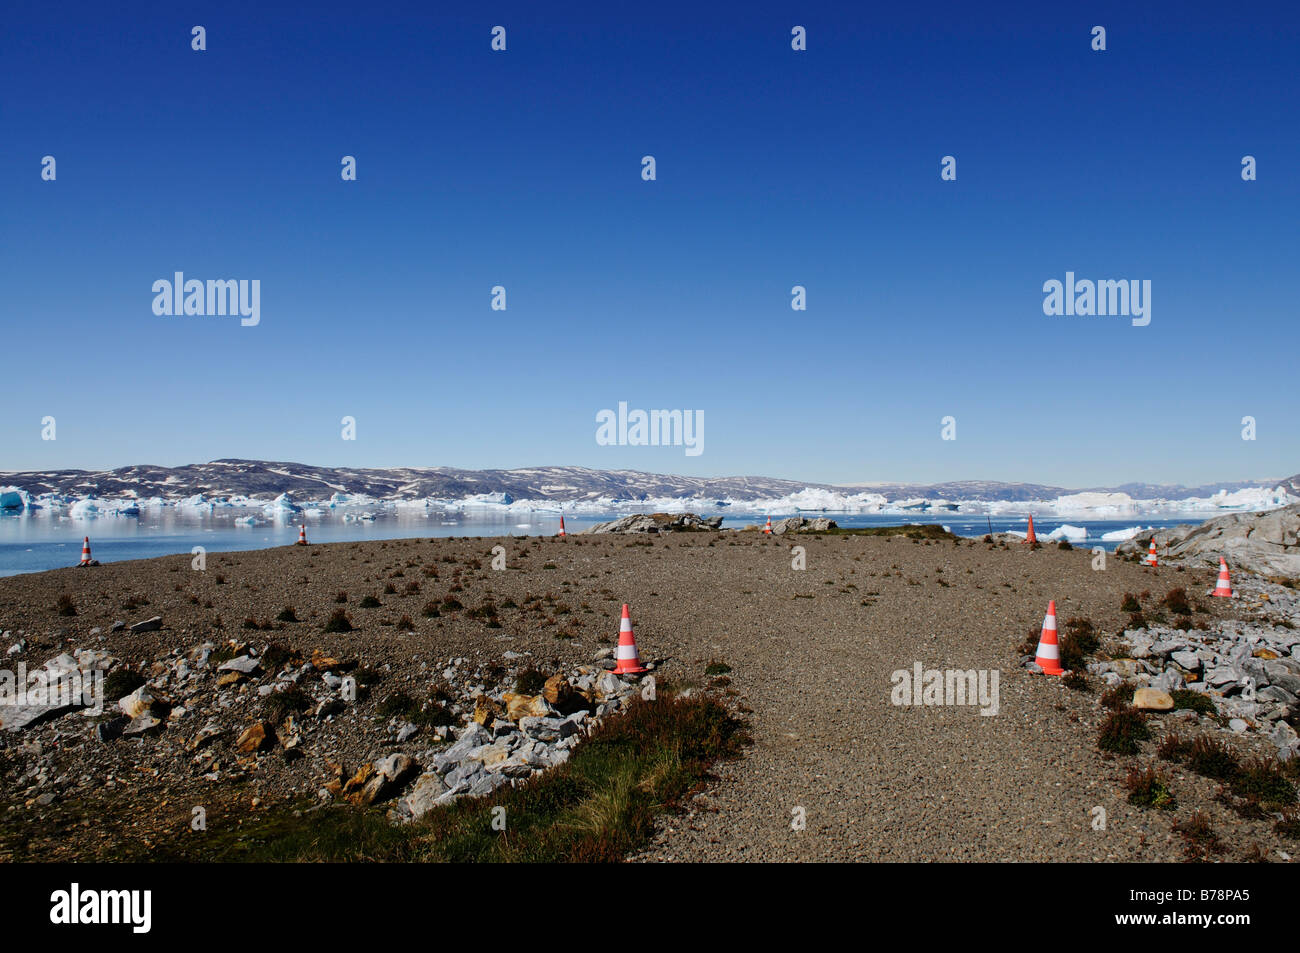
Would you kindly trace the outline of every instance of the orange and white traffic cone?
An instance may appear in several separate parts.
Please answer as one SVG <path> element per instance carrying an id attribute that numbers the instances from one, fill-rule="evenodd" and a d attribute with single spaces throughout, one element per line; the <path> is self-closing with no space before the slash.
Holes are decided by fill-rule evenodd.
<path id="1" fill-rule="evenodd" d="M 1229 573 L 1225 558 L 1221 557 L 1219 571 L 1216 586 L 1210 595 L 1216 597 L 1232 597 L 1236 595 L 1231 589 Z"/>
<path id="2" fill-rule="evenodd" d="M 299 537 L 297 541 L 297 545 L 307 545 L 307 541 L 305 533 L 305 520 L 300 526 L 300 530 Z"/>
<path id="3" fill-rule="evenodd" d="M 1025 543 L 1030 544 L 1035 544 L 1037 541 L 1032 514 L 1030 514 L 1028 520 L 1028 528 Z"/>
<path id="4" fill-rule="evenodd" d="M 1055 602 L 1051 600 L 1044 620 L 1035 661 L 1045 674 L 1058 676 L 1063 674 L 1063 670 L 1060 665 L 1060 656 L 1057 629 Z"/>
<path id="5" fill-rule="evenodd" d="M 618 646 L 616 652 L 617 666 L 612 672 L 616 675 L 634 674 L 648 671 L 640 663 L 638 651 L 630 618 L 628 604 L 623 604 Z"/>
<path id="6" fill-rule="evenodd" d="M 766 525 L 764 531 L 763 531 L 765 535 L 772 535 L 773 533 L 772 525 L 770 516 L 767 517 Z"/>
<path id="7" fill-rule="evenodd" d="M 83 566 L 87 566 L 91 564 L 92 560 L 91 551 L 88 538 L 88 536 L 83 539 L 83 546 L 81 554 L 81 559 L 78 565 Z"/>
<path id="8" fill-rule="evenodd" d="M 1154 567 L 1158 567 L 1158 557 L 1156 544 L 1153 537 L 1152 539 L 1149 548 L 1148 554 L 1144 561 L 1148 565 Z"/>
<path id="9" fill-rule="evenodd" d="M 559 537 L 566 537 L 565 525 L 563 515 L 560 518 L 560 524 Z"/>

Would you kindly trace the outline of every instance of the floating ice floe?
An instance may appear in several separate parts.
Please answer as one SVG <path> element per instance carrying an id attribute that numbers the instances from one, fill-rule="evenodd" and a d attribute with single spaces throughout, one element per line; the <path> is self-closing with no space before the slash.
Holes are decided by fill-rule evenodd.
<path id="1" fill-rule="evenodd" d="M 1135 526 L 1119 530 L 1112 531 L 1102 534 L 1101 539 L 1106 542 L 1120 542 L 1131 539 L 1142 533 L 1144 529 L 1149 530 L 1154 528 L 1152 527 Z"/>

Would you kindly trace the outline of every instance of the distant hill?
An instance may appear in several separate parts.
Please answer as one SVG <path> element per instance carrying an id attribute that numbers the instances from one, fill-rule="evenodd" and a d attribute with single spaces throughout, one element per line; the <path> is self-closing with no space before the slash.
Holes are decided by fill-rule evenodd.
<path id="1" fill-rule="evenodd" d="M 1132 483 L 1111 487 L 1065 488 L 1039 484 L 986 481 L 961 481 L 932 484 L 882 483 L 837 485 L 748 476 L 708 478 L 562 466 L 491 470 L 469 470 L 444 467 L 412 468 L 334 468 L 286 462 L 224 459 L 176 467 L 134 465 L 107 471 L 63 470 L 31 472 L 0 472 L 0 484 L 11 484 L 33 495 L 53 493 L 77 497 L 91 496 L 181 499 L 201 493 L 207 497 L 238 496 L 271 499 L 285 492 L 302 499 L 326 499 L 335 493 L 362 494 L 385 500 L 422 499 L 461 499 L 472 495 L 502 493 L 517 499 L 542 499 L 564 502 L 603 499 L 631 502 L 662 498 L 729 499 L 743 501 L 779 498 L 808 489 L 845 493 L 876 492 L 891 500 L 915 498 L 928 499 L 1004 501 L 1043 500 L 1079 492 L 1124 492 L 1136 499 L 1180 499 L 1254 487 L 1282 486 L 1300 497 L 1300 474 L 1283 480 L 1227 482 L 1193 486 Z"/>

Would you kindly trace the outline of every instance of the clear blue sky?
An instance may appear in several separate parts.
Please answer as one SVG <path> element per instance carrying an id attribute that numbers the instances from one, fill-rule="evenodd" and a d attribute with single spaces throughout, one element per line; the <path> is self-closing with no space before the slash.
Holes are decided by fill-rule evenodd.
<path id="1" fill-rule="evenodd" d="M 315 6 L 310 13 L 228 4 L 20 4 L 7 11 L 0 47 L 0 195 L 1 469 L 183 463 L 232 456 L 351 466 L 572 464 L 706 475 L 759 474 L 829 482 L 990 478 L 1078 486 L 1134 480 L 1194 482 L 1290 475 L 1300 469 L 1296 287 L 1300 213 L 1300 13 L 1293 4 L 1002 4 L 832 5 L 800 3 L 593 5 L 518 3 Z M 1045 317 L 1042 284 L 1071 270 L 1080 277 L 1151 279 L 1152 324 L 1136 329 L 1123 317 Z M 705 411 L 705 451 L 596 445 L 596 412 L 618 404 Z M 180 270 L 190 277 L 260 279 L 261 320 L 153 315 L 151 284 Z M 940 157 L 957 157 L 957 182 L 940 181 Z M 358 181 L 340 181 L 341 156 L 357 157 Z M 794 284 L 808 287 L 808 312 L 790 310 Z M 808 51 L 789 49 L 794 24 L 808 28 Z M 1259 181 L 1241 181 L 1244 154 L 1257 156 Z M 507 27 L 507 52 L 490 51 L 490 29 Z M 642 155 L 656 156 L 658 181 L 641 181 Z M 958 440 L 940 441 L 942 416 L 956 416 Z M 1242 416 L 1258 418 L 1258 440 L 1240 440 Z M 495 284 L 507 287 L 508 311 L 489 309 Z M 207 28 L 207 52 L 190 50 L 193 25 Z M 357 418 L 357 441 L 339 439 L 342 416 Z M 1093 25 L 1107 27 L 1107 51 L 1089 48 Z M 40 159 L 57 158 L 57 182 L 41 181 Z M 43 416 L 57 418 L 57 441 L 41 441 Z"/>

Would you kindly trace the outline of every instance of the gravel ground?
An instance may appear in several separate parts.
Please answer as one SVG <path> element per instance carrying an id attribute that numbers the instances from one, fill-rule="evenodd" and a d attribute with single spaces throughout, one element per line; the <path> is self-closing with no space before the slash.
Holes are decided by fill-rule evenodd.
<path id="1" fill-rule="evenodd" d="M 1095 693 L 1080 693 L 1018 667 L 1019 647 L 1055 598 L 1060 620 L 1086 616 L 1105 634 L 1123 630 L 1122 594 L 1184 586 L 1195 596 L 1213 583 L 1213 573 L 1146 568 L 1110 557 L 1105 571 L 1093 571 L 1090 552 L 894 538 L 807 535 L 770 539 L 754 533 L 686 533 L 657 538 L 598 536 L 563 539 L 451 539 L 349 543 L 208 555 L 207 572 L 191 571 L 188 555 L 0 579 L 0 629 L 29 631 L 36 641 L 20 657 L 33 666 L 64 648 L 103 647 L 140 665 L 171 649 L 183 653 L 204 639 L 274 637 L 309 655 L 314 648 L 390 672 L 392 684 L 427 682 L 449 657 L 468 657 L 471 665 L 499 665 L 504 651 L 523 653 L 540 668 L 583 663 L 617 639 L 619 605 L 628 601 L 643 659 L 658 660 L 658 674 L 680 687 L 709 687 L 727 695 L 750 722 L 755 743 L 743 760 L 726 766 L 686 814 L 669 818 L 641 860 L 1098 860 L 1182 861 L 1184 844 L 1169 826 L 1197 809 L 1207 812 L 1234 860 L 1252 846 L 1295 852 L 1265 821 L 1246 821 L 1213 800 L 1215 785 L 1172 766 L 1176 811 L 1130 808 L 1122 782 L 1129 765 L 1150 759 L 1103 756 L 1094 744 L 1102 712 Z M 987 718 L 975 707 L 897 707 L 890 703 L 892 671 L 928 668 L 999 670 L 1000 711 Z M 349 738 L 322 742 L 299 764 L 264 768 L 273 795 L 315 791 L 330 756 L 377 757 L 397 749 L 361 712 Z M 459 612 L 424 619 L 419 608 L 458 585 L 455 595 L 468 609 L 490 597 L 522 608 L 501 610 L 499 630 Z M 321 632 L 339 590 L 346 590 L 356 631 L 338 636 Z M 263 634 L 240 631 L 243 618 L 271 619 L 287 604 L 304 620 Z M 165 618 L 160 632 L 106 635 L 115 619 L 133 622 L 154 615 Z M 183 762 L 144 785 L 144 793 L 195 782 Z M 1217 614 L 1246 611 L 1214 602 L 1195 621 L 1206 628 Z M 78 606 L 75 618 L 58 617 L 53 606 L 63 592 Z M 490 569 L 491 550 L 497 544 L 507 547 L 507 571 Z M 718 681 L 704 675 L 710 661 L 724 661 L 733 671 Z M 524 610 L 527 596 L 554 594 L 548 609 Z M 790 546 L 806 547 L 806 570 L 792 570 Z M 366 593 L 378 594 L 382 607 L 362 610 L 355 603 Z M 1093 830 L 1093 808 L 1107 811 L 1106 830 Z M 392 623 L 406 613 L 416 630 L 400 633 Z M 797 807 L 807 816 L 804 831 L 790 828 Z M 400 595 L 409 581 L 420 581 L 421 592 Z M 123 611 L 130 596 L 149 603 Z"/>

